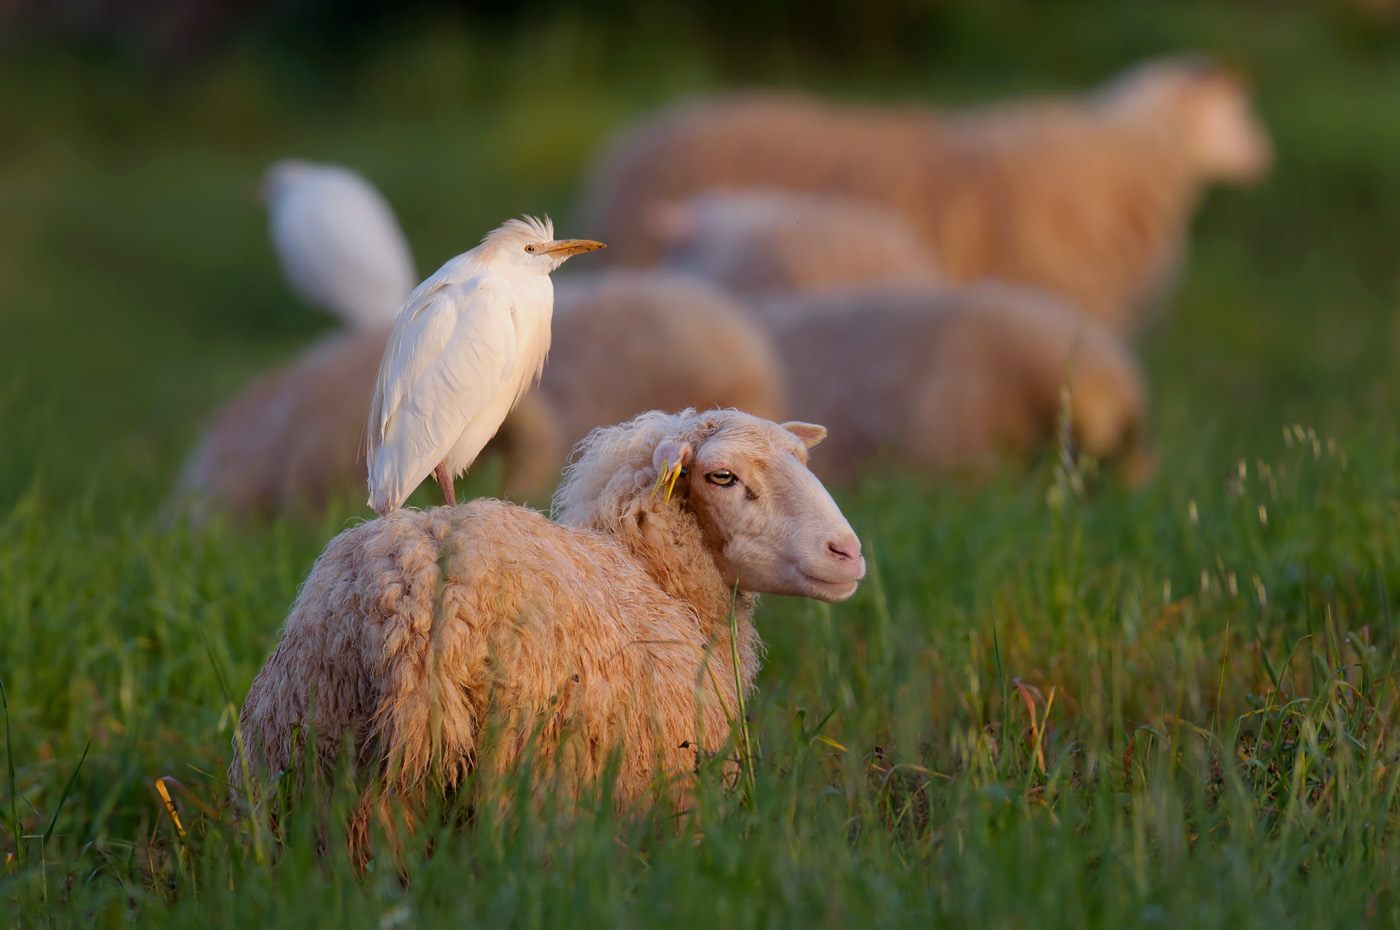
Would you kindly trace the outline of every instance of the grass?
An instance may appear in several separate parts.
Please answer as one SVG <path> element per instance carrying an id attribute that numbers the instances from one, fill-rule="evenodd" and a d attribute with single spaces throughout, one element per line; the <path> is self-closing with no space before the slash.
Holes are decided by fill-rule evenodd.
<path id="1" fill-rule="evenodd" d="M 467 923 L 714 926 L 952 923 L 1022 926 L 1307 926 L 1400 921 L 1400 865 L 1394 835 L 1400 762 L 1394 598 L 1400 590 L 1396 349 L 1400 331 L 1399 37 L 1334 8 L 1074 3 L 1039 12 L 999 3 L 950 7 L 935 36 L 847 69 L 834 51 L 785 47 L 737 62 L 713 49 L 555 18 L 506 42 L 446 24 L 406 26 L 325 73 L 273 43 L 245 43 L 173 80 L 118 63 L 19 52 L 1 66 L 0 101 L 17 127 L 0 167 L 0 657 L 7 767 L 0 774 L 0 914 L 7 925 L 429 926 Z M 356 875 L 335 843 L 322 855 L 309 817 L 234 820 L 222 786 L 238 703 L 317 553 L 360 509 L 249 533 L 167 526 L 157 510 L 203 414 L 253 373 L 293 352 L 328 324 L 289 298 L 267 253 L 262 218 L 240 193 L 267 160 L 291 152 L 355 163 L 377 180 L 400 210 L 425 272 L 509 213 L 547 209 L 565 217 L 582 158 L 625 117 L 672 95 L 756 77 L 835 93 L 957 101 L 1092 80 L 1140 54 L 1185 46 L 1219 49 L 1252 67 L 1280 155 L 1275 177 L 1258 191 L 1213 193 L 1197 224 L 1191 267 L 1169 312 L 1145 341 L 1162 474 L 1139 493 L 1106 485 L 1084 497 L 1053 461 L 972 490 L 883 474 L 837 495 L 871 556 L 869 581 L 843 606 L 768 598 L 757 617 L 769 654 L 747 714 L 752 768 L 741 793 L 700 775 L 701 827 L 679 827 L 660 813 L 619 820 L 597 802 L 527 797 L 429 837 L 435 854 Z"/>

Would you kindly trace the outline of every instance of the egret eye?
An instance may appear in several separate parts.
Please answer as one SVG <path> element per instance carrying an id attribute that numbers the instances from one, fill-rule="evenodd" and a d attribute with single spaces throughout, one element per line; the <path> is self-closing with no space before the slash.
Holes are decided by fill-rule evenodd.
<path id="1" fill-rule="evenodd" d="M 717 470 L 706 475 L 706 480 L 717 486 L 726 487 L 735 483 L 736 477 L 731 471 L 725 470 Z"/>
<path id="2" fill-rule="evenodd" d="M 537 250 L 535 245 L 527 245 L 524 250 L 529 253 L 533 253 Z"/>

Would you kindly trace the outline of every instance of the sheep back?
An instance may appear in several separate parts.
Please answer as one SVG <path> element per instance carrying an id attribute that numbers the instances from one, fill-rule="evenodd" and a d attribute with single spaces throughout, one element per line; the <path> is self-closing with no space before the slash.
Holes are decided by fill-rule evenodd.
<path id="1" fill-rule="evenodd" d="M 1069 392 L 1074 433 L 1086 452 L 1109 461 L 1133 452 L 1142 439 L 1145 393 L 1141 370 L 1125 344 L 1111 330 L 1048 296 L 1017 288 L 990 285 L 960 289 L 853 289 L 842 293 L 769 301 L 762 309 L 786 367 L 792 415 L 826 424 L 831 433 L 813 467 L 825 480 L 850 480 L 883 458 L 938 475 L 956 471 L 983 472 L 1004 458 L 1031 451 L 1054 439 L 1063 388 Z"/>
<path id="2" fill-rule="evenodd" d="M 452 509 L 401 510 L 341 533 L 319 558 L 288 617 L 277 648 L 252 683 L 239 718 L 252 769 L 263 777 L 289 767 L 309 739 L 318 777 L 327 778 L 350 746 L 357 775 L 409 802 L 421 801 L 430 790 L 451 791 L 478 765 L 505 772 L 532 749 L 535 772 L 574 790 L 601 777 L 615 752 L 621 754 L 614 794 L 619 803 L 644 796 L 661 776 L 680 776 L 696 767 L 697 753 L 718 752 L 726 742 L 737 693 L 727 630 L 703 627 L 692 605 L 669 595 L 624 543 L 605 533 L 562 526 L 533 511 L 499 501 L 477 500 Z M 745 612 L 740 618 L 741 687 L 751 689 L 761 646 Z M 241 785 L 241 765 L 235 760 L 229 779 Z"/>

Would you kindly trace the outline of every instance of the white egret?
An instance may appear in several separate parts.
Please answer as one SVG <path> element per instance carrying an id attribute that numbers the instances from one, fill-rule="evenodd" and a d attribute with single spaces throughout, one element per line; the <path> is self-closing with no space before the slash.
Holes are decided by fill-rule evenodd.
<path id="1" fill-rule="evenodd" d="M 417 279 L 409 245 L 391 207 L 372 184 L 354 171 L 338 166 L 290 159 L 276 162 L 265 173 L 260 191 L 269 209 L 270 229 L 275 251 L 292 288 L 302 299 L 335 315 L 355 328 L 389 327 Z"/>
<path id="2" fill-rule="evenodd" d="M 549 346 L 554 291 L 549 275 L 572 255 L 605 247 L 600 242 L 573 239 L 555 240 L 550 219 L 512 219 L 487 235 L 479 246 L 454 258 L 414 290 L 397 317 L 379 370 L 369 416 L 367 464 L 370 506 L 380 515 L 395 510 L 429 474 L 434 474 L 449 504 L 456 504 L 452 480 L 467 469 L 541 371 Z"/>

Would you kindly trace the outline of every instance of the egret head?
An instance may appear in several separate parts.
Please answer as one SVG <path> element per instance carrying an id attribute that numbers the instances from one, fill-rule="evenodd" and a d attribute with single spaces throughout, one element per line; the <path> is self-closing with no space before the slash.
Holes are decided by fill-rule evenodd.
<path id="1" fill-rule="evenodd" d="M 604 248 L 604 243 L 581 239 L 555 239 L 551 219 L 526 216 L 520 219 L 511 219 L 485 236 L 478 250 L 492 265 L 510 269 L 521 274 L 550 274 L 572 255 Z"/>

